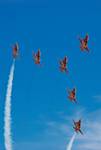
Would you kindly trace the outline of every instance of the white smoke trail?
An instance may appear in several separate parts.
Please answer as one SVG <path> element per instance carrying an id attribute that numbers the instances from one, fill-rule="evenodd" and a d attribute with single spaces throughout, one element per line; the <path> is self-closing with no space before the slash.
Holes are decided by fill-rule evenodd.
<path id="1" fill-rule="evenodd" d="M 76 134 L 75 132 L 71 139 L 68 145 L 66 150 L 72 150 L 72 146 L 76 136 Z"/>
<path id="2" fill-rule="evenodd" d="M 5 147 L 6 150 L 12 150 L 12 144 L 11 129 L 11 101 L 12 87 L 14 72 L 15 60 L 13 60 L 13 63 L 11 67 L 8 81 L 7 91 L 5 105 L 5 109 L 4 116 L 5 114 L 4 119 L 4 133 Z"/>

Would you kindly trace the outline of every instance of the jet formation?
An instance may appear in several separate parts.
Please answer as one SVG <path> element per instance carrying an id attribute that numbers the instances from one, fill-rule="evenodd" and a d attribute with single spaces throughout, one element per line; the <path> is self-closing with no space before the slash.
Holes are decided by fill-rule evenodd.
<path id="1" fill-rule="evenodd" d="M 89 35 L 87 34 L 86 34 L 85 38 L 81 38 L 81 37 L 79 38 L 80 44 L 80 49 L 81 51 L 85 51 L 89 52 L 88 43 L 89 39 Z M 64 58 L 59 61 L 59 68 L 61 72 L 68 73 L 68 59 L 66 55 Z M 76 88 L 71 89 L 73 90 L 68 89 L 67 91 L 68 95 L 67 98 L 72 102 L 73 102 L 77 103 L 76 94 Z M 35 64 L 36 65 L 40 65 L 41 63 L 41 51 L 39 48 L 38 50 L 35 54 L 35 52 L 33 52 L 32 57 Z M 81 120 L 80 120 L 76 122 L 73 120 L 74 125 L 73 127 L 76 133 L 80 132 L 82 135 L 83 133 L 81 130 Z M 17 57 L 19 53 L 19 47 L 18 43 L 15 43 L 12 48 L 12 52 L 13 58 L 17 58 Z"/>

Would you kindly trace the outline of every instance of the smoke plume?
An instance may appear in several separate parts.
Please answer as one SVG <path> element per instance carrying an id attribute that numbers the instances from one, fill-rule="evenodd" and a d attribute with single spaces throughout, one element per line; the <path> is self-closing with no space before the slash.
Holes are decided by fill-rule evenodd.
<path id="1" fill-rule="evenodd" d="M 67 145 L 67 149 L 65 150 L 72 150 L 72 146 L 76 136 L 76 133 L 74 133 L 74 134 L 70 140 L 69 144 Z"/>
<path id="2" fill-rule="evenodd" d="M 13 80 L 14 72 L 15 60 L 13 60 L 13 63 L 11 67 L 9 76 L 7 88 L 6 99 L 5 103 L 4 118 L 4 133 L 5 147 L 6 150 L 12 150 L 12 143 L 11 128 L 11 102 L 12 88 Z"/>

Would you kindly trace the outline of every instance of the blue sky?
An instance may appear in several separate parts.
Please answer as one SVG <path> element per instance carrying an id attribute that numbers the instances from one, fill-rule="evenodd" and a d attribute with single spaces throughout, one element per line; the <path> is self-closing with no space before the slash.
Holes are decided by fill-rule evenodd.
<path id="1" fill-rule="evenodd" d="M 10 67 L 12 63 L 12 56 L 11 45 L 18 41 L 20 46 L 20 55 L 16 61 L 13 86 L 12 101 L 12 133 L 14 150 L 41 150 L 57 150 L 55 149 L 65 150 L 68 142 L 73 134 L 72 123 L 72 119 L 77 119 L 82 118 L 83 124 L 82 126 L 85 134 L 84 136 L 78 135 L 73 146 L 73 150 L 100 150 L 101 144 L 101 126 L 100 128 L 101 120 L 99 116 L 101 113 L 101 73 L 100 69 L 101 59 L 101 47 L 100 43 L 101 29 L 100 31 L 101 23 L 100 19 L 101 17 L 101 2 L 98 0 L 92 0 L 82 2 L 79 0 L 61 0 L 28 0 L 14 0 L 16 1 L 8 0 L 1 0 L 0 3 L 0 72 L 0 150 L 4 150 L 3 128 L 4 124 L 3 120 L 4 116 L 4 106 L 7 83 Z M 90 37 L 89 43 L 90 53 L 81 53 L 79 47 L 79 42 L 77 38 L 79 35 L 83 37 L 87 32 Z M 63 58 L 67 54 L 69 61 L 68 67 L 69 69 L 69 75 L 66 75 L 59 72 L 58 63 L 59 59 Z M 66 88 L 68 87 L 73 88 L 75 85 L 77 89 L 77 95 L 78 105 L 72 104 L 67 98 Z M 36 51 L 40 47 L 42 54 L 42 61 L 44 65 L 42 68 L 35 66 L 32 59 L 32 50 Z M 98 139 L 93 139 L 98 136 Z"/>

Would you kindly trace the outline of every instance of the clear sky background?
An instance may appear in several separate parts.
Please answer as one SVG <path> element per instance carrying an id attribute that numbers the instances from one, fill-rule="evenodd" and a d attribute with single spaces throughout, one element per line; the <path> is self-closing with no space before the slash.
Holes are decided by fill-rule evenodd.
<path id="1" fill-rule="evenodd" d="M 73 146 L 73 150 L 100 150 L 101 148 L 101 90 L 101 23 L 101 4 L 100 0 L 87 0 L 83 1 L 79 0 L 32 0 L 0 0 L 0 150 L 4 150 L 4 139 L 3 135 L 4 129 L 4 107 L 7 83 L 10 69 L 13 60 L 11 46 L 17 41 L 20 46 L 20 54 L 16 61 L 13 86 L 12 101 L 12 126 L 13 148 L 15 150 L 66 150 L 66 146 L 74 133 L 72 125 L 74 124 L 71 120 L 82 119 L 82 130 L 85 136 L 77 135 Z M 90 38 L 89 43 L 90 53 L 81 52 L 79 46 L 78 36 L 84 37 L 88 33 Z M 68 68 L 69 70 L 69 75 L 63 74 L 59 71 L 59 59 L 63 58 L 66 54 L 69 60 Z M 73 88 L 75 85 L 77 89 L 77 98 L 78 104 L 71 103 L 67 98 L 66 88 Z M 36 67 L 32 59 L 32 51 L 36 52 L 39 47 L 41 50 L 43 67 Z"/>

